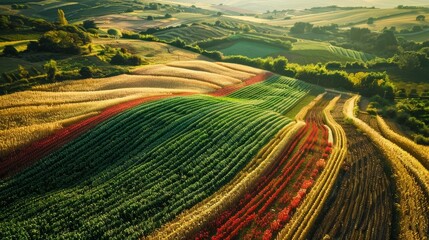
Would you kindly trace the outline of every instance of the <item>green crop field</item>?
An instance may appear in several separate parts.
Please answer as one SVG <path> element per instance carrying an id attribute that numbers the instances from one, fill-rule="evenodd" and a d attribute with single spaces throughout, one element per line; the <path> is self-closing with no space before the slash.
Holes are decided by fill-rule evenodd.
<path id="1" fill-rule="evenodd" d="M 183 40 L 188 43 L 192 43 L 210 38 L 220 38 L 225 37 L 231 34 L 233 32 L 219 27 L 215 27 L 204 25 L 192 25 L 192 26 L 166 30 L 155 33 L 154 35 L 163 40 L 170 41 L 176 39 L 174 38 L 179 38 Z"/>
<path id="2" fill-rule="evenodd" d="M 341 9 L 335 9 L 331 11 L 308 11 L 292 13 L 291 19 L 277 18 L 279 19 L 265 19 L 262 17 L 258 18 L 247 16 L 232 16 L 232 18 L 266 24 L 277 26 L 291 26 L 296 22 L 308 22 L 313 24 L 322 26 L 331 24 L 333 23 L 342 26 L 361 26 L 372 27 L 375 29 L 381 30 L 385 26 L 398 26 L 400 29 L 403 24 L 420 24 L 415 19 L 416 16 L 420 14 L 427 14 L 429 10 L 403 9 L 364 9 L 343 10 Z M 373 27 L 366 24 L 367 20 L 371 17 L 377 18 Z"/>
<path id="3" fill-rule="evenodd" d="M 429 227 L 429 80 L 429 0 L 335 0 L 331 1 L 237 0 L 227 1 L 205 0 L 0 0 L 0 239 L 193 239 L 197 240 L 248 239 L 428 239 Z"/>
<path id="4" fill-rule="evenodd" d="M 102 123 L 93 129 L 67 144 L 61 150 L 51 154 L 20 174 L 11 179 L 4 181 L 0 187 L 0 201 L 6 203 L 1 206 L 0 217 L 3 221 L 0 227 L 0 237 L 7 237 L 27 231 L 30 237 L 37 238 L 55 237 L 116 238 L 142 237 L 212 194 L 239 172 L 274 135 L 291 120 L 283 115 L 291 109 L 313 89 L 321 93 L 322 89 L 314 88 L 307 84 L 290 78 L 275 76 L 267 81 L 244 88 L 225 98 L 203 96 L 177 97 L 140 105 Z M 47 208 L 56 211 L 43 211 Z"/>
<path id="5" fill-rule="evenodd" d="M 225 55 L 242 55 L 254 58 L 259 57 L 264 57 L 274 55 L 280 55 L 285 52 L 282 48 L 274 46 L 265 43 L 250 41 L 243 40 L 232 43 L 230 46 L 223 48 L 220 46 L 211 49 L 213 50 L 217 50 L 221 51 Z"/>

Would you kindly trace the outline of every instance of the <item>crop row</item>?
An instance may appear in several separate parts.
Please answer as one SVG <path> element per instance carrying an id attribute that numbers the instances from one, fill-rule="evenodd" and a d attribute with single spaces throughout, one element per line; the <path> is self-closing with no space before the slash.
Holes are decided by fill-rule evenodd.
<path id="1" fill-rule="evenodd" d="M 41 158 L 58 149 L 68 142 L 74 139 L 84 132 L 111 117 L 121 112 L 143 103 L 160 99 L 167 97 L 172 95 L 159 95 L 161 96 L 156 96 L 141 98 L 133 100 L 107 108 L 101 112 L 101 113 L 61 129 L 53 134 L 47 137 L 37 141 L 25 147 L 18 152 L 11 154 L 3 159 L 0 163 L 0 178 L 4 178 L 13 175 L 32 164 Z M 177 94 L 180 95 L 187 95 L 185 94 Z"/>
<path id="2" fill-rule="evenodd" d="M 270 109 L 266 110 L 257 108 L 252 105 L 223 99 L 204 96 L 192 96 L 171 98 L 140 105 L 104 121 L 60 149 L 50 154 L 28 169 L 5 181 L 0 186 L 0 202 L 2 202 L 0 214 L 0 238 L 16 235 L 34 238 L 131 238 L 141 237 L 147 235 L 185 210 L 190 208 L 218 190 L 235 176 L 279 130 L 288 124 L 291 120 Z M 301 90 L 289 88 L 290 94 L 287 98 L 299 98 Z"/>
<path id="3" fill-rule="evenodd" d="M 277 159 L 290 140 L 305 124 L 304 122 L 292 122 L 285 127 L 265 146 L 259 152 L 245 168 L 242 169 L 232 181 L 223 187 L 209 198 L 206 199 L 195 206 L 191 210 L 186 211 L 173 221 L 165 225 L 149 237 L 149 239 L 187 239 L 201 229 L 201 227 L 209 223 L 220 212 L 224 211 L 240 199 L 250 187 L 255 185 L 258 179 L 264 175 L 275 164 Z"/>
<path id="4" fill-rule="evenodd" d="M 235 204 L 231 204 L 229 208 L 222 212 L 193 237 L 197 239 L 205 239 L 212 235 L 212 239 L 228 239 L 236 237 L 239 235 L 247 239 L 259 237 L 263 235 L 267 239 L 272 238 L 285 224 L 303 199 L 324 166 L 325 160 L 330 152 L 330 148 L 328 142 L 328 134 L 327 130 L 321 122 L 321 115 L 311 111 L 307 120 L 305 127 L 292 137 L 287 145 L 276 159 L 272 167 L 259 179 L 257 183 L 249 188 Z"/>
<path id="5" fill-rule="evenodd" d="M 259 74 L 245 81 L 241 84 L 238 84 L 224 87 L 209 94 L 209 95 L 213 96 L 217 96 L 219 97 L 228 95 L 246 86 L 254 84 L 265 80 L 273 75 L 271 72 L 267 72 L 265 73 Z"/>
<path id="6" fill-rule="evenodd" d="M 398 134 L 391 129 L 390 128 L 381 116 L 376 116 L 377 123 L 382 134 L 382 135 L 402 148 L 411 154 L 422 163 L 423 166 L 427 169 L 429 169 L 429 152 L 428 154 L 429 147 L 419 145 L 407 138 Z"/>
<path id="7" fill-rule="evenodd" d="M 364 122 L 353 115 L 353 110 L 357 97 L 357 95 L 346 102 L 344 109 L 345 115 L 351 119 L 356 126 L 368 135 L 368 136 L 377 146 L 389 160 L 395 174 L 395 178 L 400 201 L 398 206 L 400 214 L 400 228 L 399 233 L 401 239 L 425 239 L 429 230 L 429 214 L 427 193 L 428 193 L 427 185 L 429 182 L 426 177 L 427 171 L 425 172 L 423 167 L 416 159 L 392 142 L 386 139 Z"/>
<path id="8" fill-rule="evenodd" d="M 313 234 L 308 236 L 309 239 L 321 239 L 326 236 L 337 239 L 391 239 L 395 220 L 393 208 L 394 198 L 394 192 L 393 185 L 390 178 L 391 172 L 386 166 L 386 161 L 382 155 L 365 135 L 357 131 L 354 126 L 345 122 L 342 110 L 346 98 L 341 98 L 338 103 L 332 115 L 337 122 L 341 124 L 347 135 L 348 147 L 348 154 L 342 168 L 334 190 L 331 194 L 325 206 L 325 210 L 320 214 L 317 221 L 313 226 Z"/>
<path id="9" fill-rule="evenodd" d="M 324 170 L 315 182 L 313 187 L 304 201 L 290 221 L 283 230 L 279 234 L 280 239 L 304 239 L 309 232 L 313 223 L 315 222 L 318 215 L 321 211 L 333 187 L 346 154 L 347 148 L 347 142 L 344 130 L 341 127 L 333 118 L 330 112 L 334 107 L 339 98 L 338 96 L 330 101 L 329 105 L 323 110 L 323 119 L 332 131 L 334 139 L 332 153 L 326 165 Z M 304 222 L 307 224 L 302 224 Z"/>

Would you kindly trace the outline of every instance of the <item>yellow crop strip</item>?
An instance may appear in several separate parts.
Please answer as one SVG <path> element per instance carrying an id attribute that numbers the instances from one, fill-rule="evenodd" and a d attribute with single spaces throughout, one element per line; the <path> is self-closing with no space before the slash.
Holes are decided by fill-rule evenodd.
<path id="1" fill-rule="evenodd" d="M 147 238 L 149 239 L 183 239 L 197 230 L 211 219 L 218 213 L 226 209 L 240 197 L 250 188 L 255 185 L 257 181 L 272 165 L 283 149 L 289 141 L 305 124 L 303 121 L 290 123 L 281 130 L 278 133 L 265 147 L 261 149 L 257 155 L 231 182 L 223 187 L 210 197 L 195 206 L 189 210 L 184 212 L 171 222 L 165 225 Z"/>
<path id="2" fill-rule="evenodd" d="M 429 192 L 429 182 L 428 171 L 414 157 L 397 145 L 384 137 L 361 120 L 354 116 L 353 111 L 358 96 L 355 96 L 348 100 L 344 106 L 344 114 L 353 121 L 354 125 L 367 134 L 389 160 L 395 174 L 394 176 L 396 183 L 400 201 L 397 207 L 400 213 L 400 239 L 427 239 L 427 234 L 429 225 L 427 217 L 429 213 L 428 202 L 427 196 Z"/>
<path id="3" fill-rule="evenodd" d="M 324 117 L 327 124 L 333 132 L 334 140 L 333 150 L 330 158 L 327 162 L 325 169 L 321 174 L 300 206 L 292 217 L 290 221 L 278 235 L 277 239 L 305 239 L 305 238 L 316 219 L 328 197 L 334 185 L 347 152 L 347 141 L 345 133 L 341 126 L 334 120 L 330 113 L 331 109 L 333 108 L 340 97 L 335 97 L 323 111 Z"/>

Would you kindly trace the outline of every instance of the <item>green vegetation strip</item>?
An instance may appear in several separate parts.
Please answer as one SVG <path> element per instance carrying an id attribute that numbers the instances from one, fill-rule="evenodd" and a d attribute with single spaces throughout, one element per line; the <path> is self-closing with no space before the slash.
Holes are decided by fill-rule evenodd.
<path id="1" fill-rule="evenodd" d="M 289 123 L 290 119 L 280 114 L 305 97 L 311 88 L 308 84 L 283 77 L 273 77 L 269 81 L 247 87 L 225 98 L 217 98 L 205 96 L 177 97 L 141 105 L 108 120 L 46 157 L 30 168 L 10 179 L 0 181 L 0 239 L 11 237 L 41 239 L 56 238 L 113 239 L 136 238 L 147 235 L 185 210 L 190 208 L 212 194 L 236 175 L 279 130 Z"/>

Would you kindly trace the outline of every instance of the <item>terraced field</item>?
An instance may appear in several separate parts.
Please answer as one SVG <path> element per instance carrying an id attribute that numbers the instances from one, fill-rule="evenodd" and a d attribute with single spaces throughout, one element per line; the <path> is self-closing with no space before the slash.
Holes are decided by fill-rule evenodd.
<path id="1" fill-rule="evenodd" d="M 138 237 L 146 235 L 181 213 L 209 196 L 233 178 L 259 151 L 281 129 L 292 121 L 281 114 L 291 108 L 312 89 L 310 85 L 290 79 L 276 76 L 267 81 L 244 88 L 224 98 L 204 96 L 175 97 L 140 105 L 104 121 L 77 138 L 69 142 L 59 150 L 51 153 L 26 170 L 3 182 L 0 188 L 2 207 L 1 216 L 1 238 L 25 231 L 33 238 L 58 237 L 115 238 Z M 49 181 L 56 184 L 45 184 Z"/>

